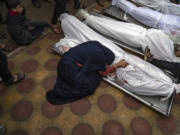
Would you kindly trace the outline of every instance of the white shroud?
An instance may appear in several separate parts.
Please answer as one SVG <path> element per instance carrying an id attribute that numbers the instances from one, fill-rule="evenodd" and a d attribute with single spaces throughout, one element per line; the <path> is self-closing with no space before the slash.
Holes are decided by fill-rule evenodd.
<path id="1" fill-rule="evenodd" d="M 126 14 L 127 13 L 131 15 L 134 18 L 145 25 L 150 27 L 158 29 L 163 30 L 169 34 L 172 39 L 175 43 L 180 43 L 180 16 L 171 15 L 163 14 L 154 10 L 148 8 L 142 7 L 137 7 L 132 3 L 126 0 L 113 0 L 112 3 L 112 4 L 121 9 L 125 12 L 125 14 L 124 18 L 127 19 Z"/>
<path id="2" fill-rule="evenodd" d="M 164 96 L 163 100 L 165 100 L 169 98 L 172 94 L 175 89 L 177 90 L 178 86 L 178 85 L 172 83 L 172 80 L 159 69 L 156 67 L 146 62 L 135 56 L 126 53 L 120 48 L 113 43 L 111 41 L 104 38 L 100 35 L 95 32 L 86 25 L 81 22 L 76 18 L 73 16 L 67 14 L 63 14 L 60 19 L 61 21 L 61 26 L 63 31 L 65 35 L 65 38 L 61 40 L 54 46 L 62 52 L 61 49 L 61 45 L 68 45 L 69 47 L 73 47 L 81 43 L 92 40 L 98 41 L 105 46 L 111 50 L 115 55 L 115 59 L 113 63 L 115 63 L 123 59 L 129 63 L 128 67 L 124 68 L 118 68 L 116 71 L 117 80 L 122 87 L 128 87 L 131 92 L 141 95 L 156 96 Z M 112 79 L 116 79 L 114 78 L 109 78 Z M 125 85 L 124 81 L 126 81 Z"/>
<path id="3" fill-rule="evenodd" d="M 175 15 L 180 16 L 180 5 L 172 3 L 168 0 L 130 0 L 142 6 L 148 7 L 160 12 L 161 12 L 165 14 Z"/>
<path id="4" fill-rule="evenodd" d="M 160 30 L 152 29 L 147 30 L 147 29 L 141 26 L 135 24 L 122 22 L 106 18 L 98 17 L 90 14 L 84 10 L 80 10 L 78 13 L 84 18 L 86 23 L 97 31 L 106 36 L 118 40 L 136 48 L 140 48 L 144 51 L 147 45 L 151 52 L 156 59 L 163 60 L 171 62 L 175 62 L 174 57 L 175 57 L 174 52 L 174 44 L 167 34 Z"/>

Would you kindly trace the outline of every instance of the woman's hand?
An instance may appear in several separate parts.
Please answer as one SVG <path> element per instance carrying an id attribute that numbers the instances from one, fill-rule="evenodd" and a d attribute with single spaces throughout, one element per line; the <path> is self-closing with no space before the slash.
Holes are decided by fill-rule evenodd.
<path id="1" fill-rule="evenodd" d="M 121 61 L 113 65 L 114 68 L 119 68 L 117 67 L 125 68 L 129 65 L 125 60 L 121 60 Z"/>

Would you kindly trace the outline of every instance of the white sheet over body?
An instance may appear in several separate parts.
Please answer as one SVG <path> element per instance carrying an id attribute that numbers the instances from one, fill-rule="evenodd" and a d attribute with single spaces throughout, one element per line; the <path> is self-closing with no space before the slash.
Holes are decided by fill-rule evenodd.
<path id="1" fill-rule="evenodd" d="M 180 5 L 172 3 L 168 0 L 130 0 L 142 6 L 148 7 L 160 12 L 161 12 L 165 14 L 175 15 L 180 16 Z"/>
<path id="2" fill-rule="evenodd" d="M 72 16 L 67 14 L 63 14 L 61 17 L 61 26 L 63 31 L 66 37 L 55 45 L 56 48 L 61 49 L 61 45 L 70 45 L 70 47 L 72 47 L 81 43 L 91 40 L 99 41 L 102 44 L 108 48 L 114 53 L 116 58 L 115 59 L 113 63 L 115 63 L 119 61 L 124 59 L 129 63 L 128 67 L 123 69 L 119 67 L 116 71 L 118 81 L 121 82 L 121 80 L 125 80 L 129 83 L 125 85 L 134 93 L 141 95 L 146 95 L 153 96 L 151 95 L 161 96 L 165 96 L 165 100 L 166 99 L 171 96 L 175 88 L 177 88 L 177 85 L 172 83 L 172 80 L 167 76 L 159 69 L 152 65 L 142 60 L 135 56 L 127 54 L 121 49 L 110 41 L 104 38 L 100 35 L 95 32 L 86 25 L 81 22 L 76 18 Z M 114 79 L 116 78 L 112 78 L 110 79 Z M 69 42 L 70 44 L 67 43 Z"/>
<path id="3" fill-rule="evenodd" d="M 79 13 L 85 18 L 85 22 L 90 26 L 102 34 L 125 43 L 131 46 L 136 48 L 140 48 L 144 51 L 147 45 L 150 48 L 151 52 L 156 59 L 172 62 L 174 61 L 174 44 L 172 40 L 162 31 L 161 30 L 151 29 L 147 30 L 147 29 L 135 24 L 122 22 L 106 18 L 99 17 L 92 15 L 88 14 L 88 12 L 81 10 Z"/>
<path id="4" fill-rule="evenodd" d="M 148 8 L 142 7 L 137 7 L 132 3 L 126 0 L 113 0 L 112 3 L 112 5 L 114 5 L 123 10 L 124 12 L 129 14 L 134 18 L 145 25 L 149 26 L 150 27 L 158 29 L 163 30 L 169 34 L 173 37 L 172 39 L 174 42 L 179 43 L 180 41 L 180 16 L 171 15 L 163 14 L 154 10 Z M 126 13 L 124 18 L 127 19 L 126 15 Z M 174 33 L 173 35 L 171 34 Z"/>

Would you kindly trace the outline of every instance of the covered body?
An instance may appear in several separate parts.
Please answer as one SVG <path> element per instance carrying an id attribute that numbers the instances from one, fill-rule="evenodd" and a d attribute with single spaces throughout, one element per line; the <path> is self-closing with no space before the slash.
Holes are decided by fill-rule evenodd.
<path id="1" fill-rule="evenodd" d="M 113 63 L 119 62 L 119 61 L 124 59 L 125 61 L 129 63 L 129 65 L 125 68 L 117 68 L 115 76 L 107 77 L 110 79 L 116 81 L 121 85 L 124 81 L 129 84 L 125 85 L 130 88 L 130 91 L 139 95 L 158 96 L 163 96 L 166 100 L 170 97 L 177 86 L 176 84 L 173 84 L 172 80 L 161 71 L 161 70 L 154 66 L 142 60 L 135 56 L 126 53 L 120 48 L 113 43 L 111 41 L 104 38 L 100 35 L 95 32 L 86 25 L 81 22 L 76 18 L 70 15 L 66 14 L 65 14 L 61 16 L 61 23 L 63 31 L 65 35 L 65 38 L 61 40 L 55 46 L 58 50 L 59 48 L 62 53 L 61 48 L 62 45 L 66 45 L 70 47 L 72 47 L 84 42 L 91 40 L 95 40 L 99 42 L 109 49 L 114 53 L 115 57 Z M 146 78 L 145 80 L 142 78 Z M 124 85 L 121 86 L 124 87 Z"/>
<path id="2" fill-rule="evenodd" d="M 92 15 L 88 14 L 86 11 L 82 10 L 78 13 L 85 18 L 85 22 L 90 26 L 102 34 L 125 43 L 130 46 L 137 48 L 141 48 L 143 53 L 147 45 L 151 52 L 156 59 L 170 61 L 168 62 L 173 62 L 174 60 L 174 44 L 167 34 L 160 30 L 152 29 L 147 30 L 147 29 L 141 26 L 135 24 L 122 22 L 111 19 L 99 17 Z"/>
<path id="3" fill-rule="evenodd" d="M 126 0 L 113 0 L 112 3 L 112 5 L 114 5 L 119 8 L 123 10 L 124 12 L 129 14 L 134 18 L 143 24 L 150 27 L 162 30 L 168 33 L 174 42 L 179 43 L 180 41 L 180 16 L 170 15 L 161 13 L 152 9 L 147 8 L 143 7 L 137 7 L 132 3 Z M 125 13 L 124 19 L 128 19 L 127 18 Z"/>

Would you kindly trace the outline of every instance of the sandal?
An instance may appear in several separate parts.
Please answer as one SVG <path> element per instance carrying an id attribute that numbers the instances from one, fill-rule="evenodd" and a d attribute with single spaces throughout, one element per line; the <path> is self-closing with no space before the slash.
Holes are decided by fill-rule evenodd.
<path id="1" fill-rule="evenodd" d="M 56 25 L 51 25 L 51 28 L 54 33 L 58 34 L 62 33 L 61 32 L 60 28 Z"/>
<path id="2" fill-rule="evenodd" d="M 25 78 L 25 74 L 22 72 L 18 72 L 20 73 L 17 73 L 14 75 L 13 76 L 10 80 L 8 80 L 5 84 L 8 86 L 18 83 L 24 79 Z M 16 79 L 14 78 L 17 77 Z"/>
<path id="3" fill-rule="evenodd" d="M 8 45 L 2 44 L 4 45 L 0 45 L 0 49 L 1 49 L 6 52 L 11 52 L 16 49 L 16 46 Z"/>

